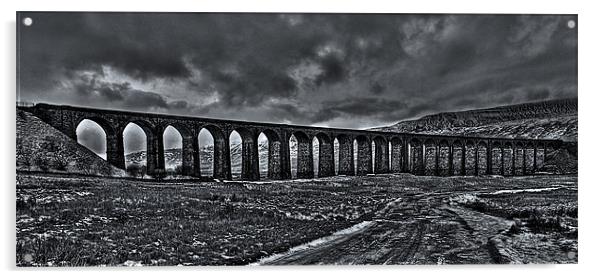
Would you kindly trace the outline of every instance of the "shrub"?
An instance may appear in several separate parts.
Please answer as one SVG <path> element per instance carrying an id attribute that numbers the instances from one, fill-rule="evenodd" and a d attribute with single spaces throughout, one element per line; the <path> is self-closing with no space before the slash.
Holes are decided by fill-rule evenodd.
<path id="1" fill-rule="evenodd" d="M 50 168 L 50 164 L 48 158 L 42 155 L 37 155 L 34 159 L 34 163 L 40 170 L 44 171 L 48 171 Z"/>
<path id="2" fill-rule="evenodd" d="M 133 177 L 138 177 L 143 178 L 146 173 L 146 166 L 134 164 L 133 165 L 129 165 L 126 170 L 127 174 Z"/>
<path id="3" fill-rule="evenodd" d="M 51 164 L 53 169 L 64 171 L 66 171 L 69 164 L 69 160 L 63 156 L 58 154 L 57 155 L 52 161 L 51 159 Z"/>
<path id="4" fill-rule="evenodd" d="M 166 171 L 161 171 L 155 170 L 155 172 L 153 174 L 153 178 L 157 180 L 161 180 L 164 179 L 167 175 Z"/>
<path id="5" fill-rule="evenodd" d="M 47 136 L 43 139 L 45 140 L 40 144 L 40 148 L 45 151 L 49 153 L 54 153 L 58 152 L 61 148 L 62 146 L 61 142 L 54 137 L 52 136 Z"/>
<path id="6" fill-rule="evenodd" d="M 28 211 L 35 207 L 36 203 L 36 202 L 35 198 L 18 198 L 16 202 L 16 209 L 19 210 Z"/>
<path id="7" fill-rule="evenodd" d="M 559 216 L 553 217 L 543 217 L 535 215 L 530 217 L 527 221 L 528 226 L 534 233 L 557 232 L 561 232 L 565 229 L 562 224 L 562 222 Z"/>
<path id="8" fill-rule="evenodd" d="M 182 175 L 183 173 L 182 169 L 182 165 L 177 165 L 174 170 L 174 173 L 177 175 Z"/>
<path id="9" fill-rule="evenodd" d="M 17 169 L 25 169 L 29 170 L 30 169 L 32 164 L 31 162 L 31 158 L 27 156 L 23 155 L 17 155 L 16 166 L 17 164 Z"/>
<path id="10" fill-rule="evenodd" d="M 521 222 L 517 220 L 518 221 L 515 221 L 513 225 L 509 228 L 508 233 L 510 236 L 518 234 L 521 232 Z"/>

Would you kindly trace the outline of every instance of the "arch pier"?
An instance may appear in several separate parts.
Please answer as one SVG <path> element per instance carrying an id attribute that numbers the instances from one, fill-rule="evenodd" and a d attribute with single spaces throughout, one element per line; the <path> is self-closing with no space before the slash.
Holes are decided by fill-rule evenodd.
<path id="1" fill-rule="evenodd" d="M 180 134 L 182 143 L 182 176 L 201 177 L 201 165 L 199 139 L 201 131 L 209 132 L 213 143 L 213 178 L 232 180 L 230 136 L 234 133 L 240 135 L 241 180 L 260 180 L 258 139 L 261 133 L 267 138 L 268 169 L 267 178 L 273 180 L 288 179 L 292 178 L 291 160 L 296 160 L 296 178 L 326 177 L 338 175 L 359 175 L 394 173 L 410 173 L 416 175 L 448 176 L 453 175 L 528 175 L 536 173 L 545 164 L 549 151 L 560 148 L 564 145 L 563 141 L 517 138 L 494 138 L 416 134 L 316 127 L 239 121 L 97 109 L 80 107 L 39 104 L 32 107 L 21 107 L 75 140 L 77 136 L 76 129 L 83 120 L 94 121 L 105 132 L 106 160 L 117 168 L 125 169 L 124 140 L 123 132 L 127 125 L 133 123 L 142 129 L 146 137 L 147 173 L 154 175 L 165 174 L 163 132 L 170 126 Z M 335 172 L 335 139 L 338 145 L 338 170 Z M 316 138 L 318 143 L 317 154 L 313 153 L 312 142 Z M 296 141 L 296 152 L 292 152 L 291 141 L 294 137 Z M 317 160 L 317 168 L 314 172 L 314 160 Z"/>

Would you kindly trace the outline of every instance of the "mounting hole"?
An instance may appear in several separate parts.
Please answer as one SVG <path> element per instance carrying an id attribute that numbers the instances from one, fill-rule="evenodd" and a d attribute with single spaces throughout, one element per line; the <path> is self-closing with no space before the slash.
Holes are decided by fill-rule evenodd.
<path id="1" fill-rule="evenodd" d="M 28 17 L 24 17 L 22 21 L 25 26 L 30 26 L 34 23 L 33 22 L 32 18 Z"/>
<path id="2" fill-rule="evenodd" d="M 568 28 L 572 29 L 575 28 L 576 24 L 577 23 L 573 20 L 569 20 L 567 23 Z"/>

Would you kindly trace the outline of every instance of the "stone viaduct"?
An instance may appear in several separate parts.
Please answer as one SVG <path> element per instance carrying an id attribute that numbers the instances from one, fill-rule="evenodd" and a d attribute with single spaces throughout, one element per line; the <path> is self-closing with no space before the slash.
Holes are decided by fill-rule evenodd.
<path id="1" fill-rule="evenodd" d="M 59 105 L 37 104 L 30 107 L 21 107 L 77 141 L 76 129 L 80 122 L 86 119 L 96 122 L 104 129 L 106 136 L 107 161 L 117 167 L 125 169 L 123 132 L 128 123 L 135 123 L 145 131 L 147 142 L 147 173 L 160 174 L 166 171 L 163 148 L 163 132 L 169 126 L 176 128 L 182 137 L 182 175 L 201 177 L 198 136 L 203 127 L 210 132 L 214 140 L 213 177 L 219 179 L 232 179 L 229 135 L 235 130 L 242 137 L 242 180 L 260 180 L 259 165 L 258 136 L 262 133 L 268 138 L 268 179 L 292 179 L 289 139 L 294 135 L 297 140 L 297 178 L 314 178 L 313 160 L 318 159 L 317 177 L 340 175 L 360 175 L 388 173 L 411 173 L 417 175 L 478 175 L 483 174 L 524 175 L 534 173 L 543 164 L 550 149 L 561 147 L 562 141 L 549 140 L 433 135 L 342 129 L 227 120 L 110 110 Z M 314 159 L 312 141 L 314 137 L 319 141 L 319 157 Z M 338 170 L 335 172 L 335 138 L 338 142 Z"/>

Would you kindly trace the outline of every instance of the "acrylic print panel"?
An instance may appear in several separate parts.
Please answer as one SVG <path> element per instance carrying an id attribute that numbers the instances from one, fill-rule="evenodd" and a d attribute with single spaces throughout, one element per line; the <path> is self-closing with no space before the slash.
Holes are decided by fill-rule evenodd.
<path id="1" fill-rule="evenodd" d="M 52 12 L 18 12 L 17 17 L 17 113 L 16 266 L 289 265 L 380 264 L 397 265 L 545 263 L 577 263 L 577 15 L 398 14 L 123 13 Z"/>

